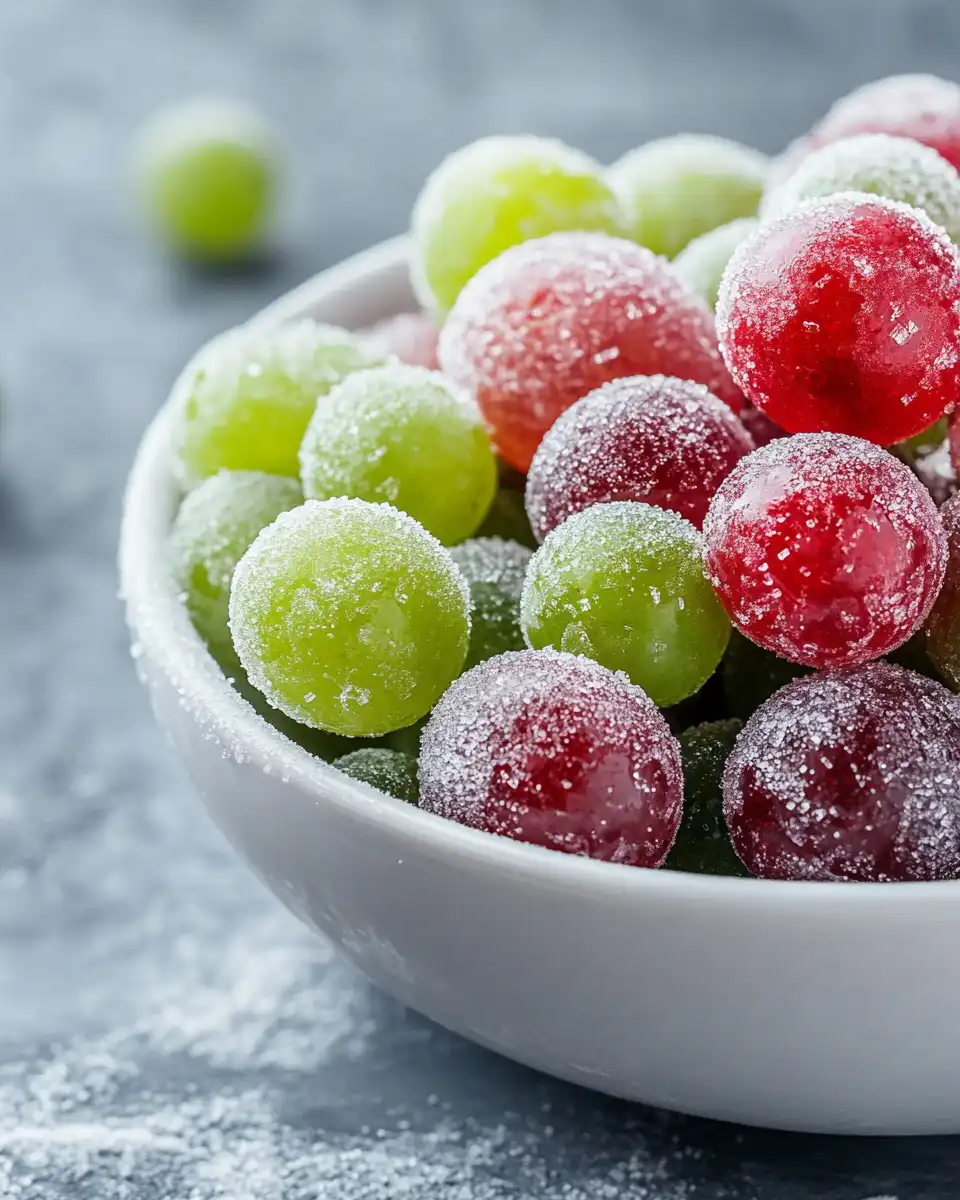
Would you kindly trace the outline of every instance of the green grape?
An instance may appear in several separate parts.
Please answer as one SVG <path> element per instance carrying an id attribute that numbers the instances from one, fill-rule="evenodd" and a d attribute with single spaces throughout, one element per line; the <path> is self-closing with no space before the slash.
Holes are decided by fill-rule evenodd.
<path id="1" fill-rule="evenodd" d="M 333 764 L 339 771 L 380 791 L 397 799 L 416 805 L 419 801 L 419 777 L 417 760 L 403 753 L 394 750 L 377 748 L 355 750 L 336 760 Z"/>
<path id="2" fill-rule="evenodd" d="M 261 471 L 298 478 L 298 451 L 318 400 L 351 372 L 383 361 L 345 330 L 304 320 L 267 330 L 239 327 L 210 344 L 199 356 L 179 417 L 178 452 L 182 472 L 188 480 L 199 480 L 222 469 Z"/>
<path id="3" fill-rule="evenodd" d="M 711 308 L 715 310 L 721 280 L 727 265 L 735 250 L 758 226 L 757 219 L 747 217 L 735 220 L 711 230 L 690 241 L 674 260 L 676 272 L 687 282 L 690 287 L 705 299 Z"/>
<path id="4" fill-rule="evenodd" d="M 625 228 L 621 207 L 594 160 L 556 140 L 525 136 L 483 138 L 451 154 L 428 179 L 414 207 L 412 218 L 413 257 L 412 266 L 415 287 L 423 304 L 443 316 L 449 311 L 464 285 L 481 268 L 511 246 L 558 231 L 596 230 L 622 236 Z"/>
<path id="5" fill-rule="evenodd" d="M 406 727 L 425 715 L 462 668 L 469 642 L 469 591 L 449 553 L 416 521 L 388 505 L 353 499 L 335 499 L 311 501 L 281 516 L 258 536 L 235 570 L 230 599 L 230 625 L 235 647 L 249 678 L 273 706 L 306 725 L 353 737 L 376 736 Z"/>
<path id="6" fill-rule="evenodd" d="M 731 715 L 745 721 L 769 698 L 792 680 L 811 673 L 810 668 L 781 659 L 773 653 L 758 646 L 735 630 L 724 657 L 721 671 L 728 710 Z"/>
<path id="7" fill-rule="evenodd" d="M 811 152 L 788 177 L 775 186 L 764 196 L 761 212 L 765 221 L 781 216 L 805 201 L 849 191 L 873 194 L 908 204 L 923 211 L 956 241 L 960 236 L 960 173 L 933 148 L 909 138 L 873 133 L 838 140 Z"/>
<path id="8" fill-rule="evenodd" d="M 675 704 L 697 691 L 712 674 L 724 653 L 730 634 L 730 623 L 704 572 L 700 536 L 691 524 L 674 512 L 635 502 L 613 502 L 584 509 L 550 532 L 529 565 L 521 601 L 521 621 L 528 644 L 535 649 L 549 647 L 591 657 L 610 669 L 623 671 L 661 707 Z"/>
<path id="9" fill-rule="evenodd" d="M 184 499 L 171 530 L 168 544 L 172 575 L 181 591 L 192 622 L 212 654 L 226 672 L 235 672 L 238 665 L 228 626 L 229 587 L 235 567 L 259 532 L 282 512 L 302 504 L 303 497 L 296 480 L 262 473 L 223 471 L 205 481 Z"/>
<path id="10" fill-rule="evenodd" d="M 520 623 L 520 598 L 526 569 L 532 556 L 531 550 L 517 543 L 497 538 L 478 538 L 465 542 L 450 551 L 468 584 L 472 601 L 470 643 L 465 670 L 501 653 L 525 649 L 525 644 Z"/>
<path id="11" fill-rule="evenodd" d="M 490 507 L 496 489 L 497 469 L 494 455 L 476 407 L 437 372 L 397 363 L 349 375 L 318 405 L 307 429 L 300 452 L 301 474 L 306 497 L 323 500 L 343 496 L 389 503 L 410 514 L 445 545 L 457 543 L 473 533 Z"/>
<path id="12" fill-rule="evenodd" d="M 630 237 L 667 258 L 673 258 L 693 239 L 734 219 L 754 216 L 758 208 L 770 163 L 761 153 L 725 138 L 697 135 L 679 135 L 652 141 L 625 155 L 610 168 L 607 177 L 619 197 L 630 221 Z"/>
<path id="13" fill-rule="evenodd" d="M 725 764 L 742 725 L 741 720 L 731 719 L 697 725 L 681 733 L 678 738 L 684 775 L 684 808 L 682 821 L 673 846 L 664 864 L 665 868 L 680 871 L 709 874 L 747 876 L 747 872 L 734 851 L 723 815 L 722 781 Z"/>
<path id="14" fill-rule="evenodd" d="M 200 260 L 223 262 L 242 258 L 261 243 L 274 206 L 278 168 L 275 140 L 262 118 L 234 102 L 192 101 L 162 112 L 144 127 L 138 142 L 135 167 L 141 203 L 158 231 L 180 254 Z"/>

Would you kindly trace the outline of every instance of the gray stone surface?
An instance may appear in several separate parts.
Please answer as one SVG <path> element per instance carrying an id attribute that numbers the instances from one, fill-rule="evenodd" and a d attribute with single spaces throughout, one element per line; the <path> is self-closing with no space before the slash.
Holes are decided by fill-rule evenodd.
<path id="1" fill-rule="evenodd" d="M 401 228 L 420 179 L 444 151 L 482 132 L 530 130 L 561 135 L 607 158 L 650 136 L 684 128 L 734 135 L 774 151 L 851 84 L 898 69 L 957 72 L 960 12 L 949 0 L 671 0 L 667 3 L 482 0 L 327 0 L 3 0 L 0 20 L 0 659 L 0 1195 L 27 1200 L 213 1200 L 559 1197 L 857 1199 L 884 1194 L 919 1200 L 956 1196 L 957 1140 L 864 1143 L 769 1135 L 672 1117 L 606 1100 L 539 1078 L 449 1036 L 378 995 L 262 892 L 214 834 L 151 720 L 130 668 L 115 590 L 114 552 L 121 487 L 138 436 L 185 357 L 202 341 L 318 268 Z M 124 171 L 130 131 L 158 104 L 198 90 L 242 95 L 262 106 L 283 132 L 289 152 L 288 200 L 277 259 L 247 274 L 201 275 L 174 266 L 135 228 Z"/>

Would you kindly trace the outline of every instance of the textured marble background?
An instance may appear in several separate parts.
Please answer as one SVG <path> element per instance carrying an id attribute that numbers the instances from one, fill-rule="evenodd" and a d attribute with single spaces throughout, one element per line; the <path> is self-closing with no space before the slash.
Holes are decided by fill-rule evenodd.
<path id="1" fill-rule="evenodd" d="M 665 1116 L 552 1083 L 456 1040 L 378 995 L 265 895 L 213 832 L 151 720 L 130 668 L 115 590 L 114 555 L 121 487 L 137 438 L 185 357 L 204 340 L 312 272 L 402 227 L 420 180 L 443 152 L 485 131 L 557 133 L 607 159 L 649 136 L 687 128 L 737 136 L 774 151 L 852 84 L 898 69 L 960 74 L 960 9 L 949 0 L 664 0 L 655 6 L 624 0 L 410 0 L 4 0 L 0 6 L 0 923 L 0 1196 L 28 1200 L 302 1200 L 317 1196 L 346 1200 L 695 1199 L 768 1200 L 956 1197 L 960 1153 L 958 1140 L 863 1143 L 771 1135 Z M 236 276 L 192 274 L 167 262 L 135 227 L 123 168 L 131 130 L 158 103 L 200 90 L 245 95 L 264 108 L 287 140 L 290 183 L 277 259 Z"/>

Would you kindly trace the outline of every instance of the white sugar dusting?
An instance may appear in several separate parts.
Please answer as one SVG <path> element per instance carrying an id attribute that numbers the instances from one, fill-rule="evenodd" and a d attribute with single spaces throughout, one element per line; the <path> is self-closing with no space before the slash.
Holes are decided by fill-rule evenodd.
<path id="1" fill-rule="evenodd" d="M 533 552 L 519 543 L 498 537 L 471 539 L 451 549 L 449 553 L 460 569 L 468 584 L 493 584 L 515 599 L 519 601 L 526 570 Z"/>
<path id="2" fill-rule="evenodd" d="M 890 663 L 877 662 L 833 672 L 823 672 L 794 681 L 761 706 L 746 724 L 727 763 L 724 779 L 724 811 L 738 850 L 752 872 L 762 877 L 880 881 L 950 879 L 960 877 L 960 701 L 940 684 Z"/>
<path id="3" fill-rule="evenodd" d="M 928 74 L 907 74 L 884 77 L 861 86 L 835 102 L 824 117 L 813 129 L 811 139 L 816 145 L 854 134 L 873 131 L 920 139 L 929 143 L 956 142 L 960 134 L 960 87 L 954 82 Z"/>
<path id="4" fill-rule="evenodd" d="M 709 500 L 732 466 L 753 448 L 751 437 L 730 410 L 701 384 L 662 376 L 635 376 L 609 382 L 571 406 L 550 428 L 533 458 L 526 486 L 526 507 L 533 531 L 539 541 L 573 514 L 593 504 L 627 500 L 643 502 L 677 511 L 699 526 Z"/>
<path id="5" fill-rule="evenodd" d="M 739 218 L 707 232 L 692 240 L 673 261 L 673 266 L 679 276 L 715 310 L 719 287 L 726 266 L 737 247 L 759 227 L 756 218 Z"/>
<path id="6" fill-rule="evenodd" d="M 960 236 L 960 173 L 932 148 L 912 139 L 881 134 L 863 134 L 831 143 L 810 153 L 787 180 L 766 194 L 760 211 L 765 220 L 776 218 L 805 201 L 842 192 L 877 194 L 922 210 L 936 224 L 943 227 L 955 242 Z"/>
<path id="7" fill-rule="evenodd" d="M 436 350 L 439 331 L 435 318 L 427 312 L 400 313 L 362 331 L 359 335 L 367 346 L 379 354 L 393 357 L 406 364 L 433 369 L 437 368 Z"/>

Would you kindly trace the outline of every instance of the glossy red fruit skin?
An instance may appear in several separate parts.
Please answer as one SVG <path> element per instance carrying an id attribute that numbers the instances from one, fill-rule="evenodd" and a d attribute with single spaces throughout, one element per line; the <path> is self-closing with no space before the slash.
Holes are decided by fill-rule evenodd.
<path id="1" fill-rule="evenodd" d="M 721 349 L 731 373 L 748 398 L 774 422 L 790 432 L 829 431 L 847 433 L 889 446 L 932 426 L 960 396 L 960 258 L 947 234 L 915 209 L 878 197 L 844 193 L 810 202 L 764 226 L 738 248 L 728 266 L 718 299 L 717 318 Z"/>
<path id="2" fill-rule="evenodd" d="M 463 290 L 441 331 L 439 353 L 442 369 L 475 396 L 501 457 L 525 473 L 541 438 L 564 410 L 601 384 L 624 376 L 666 374 L 702 383 L 736 412 L 743 402 L 718 353 L 713 315 L 706 304 L 677 276 L 668 263 L 642 246 L 598 233 L 557 233 L 513 247 L 479 271 Z"/>
<path id="3" fill-rule="evenodd" d="M 754 448 L 751 438 L 734 413 L 701 385 L 664 376 L 634 376 L 606 383 L 567 409 L 546 434 L 535 455 L 526 482 L 526 507 L 533 531 L 539 541 L 570 516 L 594 504 L 628 499 L 676 511 L 700 529 L 713 493 L 739 460 Z"/>
<path id="4" fill-rule="evenodd" d="M 896 881 L 952 879 L 960 876 L 960 708 L 955 697 L 941 685 L 893 664 L 881 662 L 797 679 L 764 703 L 746 724 L 725 767 L 724 816 L 738 855 L 752 874 L 769 879 L 807 880 Z"/>
<path id="5" fill-rule="evenodd" d="M 673 843 L 682 813 L 682 775 L 679 746 L 660 713 L 641 689 L 590 660 L 550 650 L 531 650 L 502 654 L 467 672 L 439 702 L 421 738 L 421 808 L 476 829 L 570 854 L 634 866 L 659 867 Z"/>
<path id="6" fill-rule="evenodd" d="M 385 319 L 368 329 L 363 336 L 369 345 L 384 354 L 391 354 L 404 363 L 433 370 L 438 369 L 437 346 L 439 331 L 433 317 L 425 312 L 399 314 Z"/>
<path id="7" fill-rule="evenodd" d="M 736 627 L 752 641 L 788 660 L 817 668 L 849 666 L 882 656 L 908 640 L 928 615 L 943 581 L 947 558 L 946 537 L 932 498 L 907 466 L 885 451 L 859 439 L 837 434 L 808 434 L 776 440 L 743 459 L 715 493 L 704 526 L 705 562 L 708 575 Z"/>
<path id="8" fill-rule="evenodd" d="M 929 75 L 900 75 L 885 78 L 866 84 L 838 100 L 804 140 L 804 148 L 810 150 L 844 138 L 864 133 L 879 133 L 910 138 L 930 146 L 960 171 L 960 88 L 955 82 Z"/>

